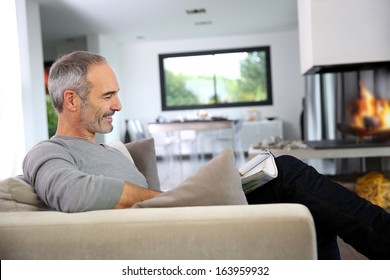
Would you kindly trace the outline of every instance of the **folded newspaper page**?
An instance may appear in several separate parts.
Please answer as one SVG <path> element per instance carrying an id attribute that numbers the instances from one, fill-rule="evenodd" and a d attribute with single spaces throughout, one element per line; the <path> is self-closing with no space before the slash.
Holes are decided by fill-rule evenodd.
<path id="1" fill-rule="evenodd" d="M 239 168 L 239 172 L 241 176 L 241 180 L 243 189 L 245 193 L 248 193 L 263 185 L 273 179 L 277 177 L 278 173 L 277 167 L 275 163 L 274 157 L 268 150 L 264 150 L 256 156 Z"/>

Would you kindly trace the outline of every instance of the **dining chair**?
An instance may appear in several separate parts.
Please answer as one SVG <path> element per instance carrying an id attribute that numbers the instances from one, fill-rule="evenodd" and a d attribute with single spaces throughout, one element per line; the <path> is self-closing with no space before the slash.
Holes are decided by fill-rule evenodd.
<path id="1" fill-rule="evenodd" d="M 238 167 L 245 163 L 245 156 L 242 143 L 242 138 L 241 133 L 243 125 L 243 119 L 238 119 L 234 121 L 234 126 L 233 131 L 227 131 L 226 129 L 222 130 L 219 130 L 214 133 L 214 138 L 213 147 L 214 145 L 213 153 L 213 157 L 217 155 L 223 148 L 230 147 L 233 149 L 236 161 L 236 166 Z"/>

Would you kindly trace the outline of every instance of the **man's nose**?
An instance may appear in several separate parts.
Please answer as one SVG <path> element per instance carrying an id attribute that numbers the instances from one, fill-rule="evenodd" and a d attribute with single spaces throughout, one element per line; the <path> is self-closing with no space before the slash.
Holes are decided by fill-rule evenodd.
<path id="1" fill-rule="evenodd" d="M 113 101 L 114 101 L 111 107 L 111 109 L 116 111 L 120 111 L 122 108 L 121 102 L 118 96 L 116 95 Z"/>

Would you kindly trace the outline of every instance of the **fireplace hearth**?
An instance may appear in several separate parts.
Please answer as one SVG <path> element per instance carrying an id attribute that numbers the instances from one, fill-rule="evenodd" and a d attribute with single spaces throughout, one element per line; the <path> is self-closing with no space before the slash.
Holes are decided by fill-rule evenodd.
<path id="1" fill-rule="evenodd" d="M 382 129 L 372 128 L 360 127 L 344 124 L 337 124 L 337 128 L 342 134 L 346 135 L 355 136 L 356 138 L 355 142 L 359 143 L 360 142 L 374 143 L 378 142 L 382 142 L 390 139 L 390 129 Z"/>
<path id="2" fill-rule="evenodd" d="M 359 148 L 382 147 L 390 147 L 390 139 L 385 140 L 381 141 L 373 141 L 365 139 L 359 139 L 361 140 L 353 139 L 335 139 L 331 140 L 330 139 L 326 140 L 319 140 L 305 141 L 305 144 L 314 149 L 334 149 L 355 148 Z"/>

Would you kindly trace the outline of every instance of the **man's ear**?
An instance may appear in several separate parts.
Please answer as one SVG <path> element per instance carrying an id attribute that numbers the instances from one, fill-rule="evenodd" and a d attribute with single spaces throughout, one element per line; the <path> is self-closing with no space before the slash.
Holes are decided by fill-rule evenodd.
<path id="1" fill-rule="evenodd" d="M 74 91 L 70 90 L 66 90 L 64 93 L 64 105 L 63 103 L 64 108 L 65 108 L 70 111 L 73 112 L 77 111 L 80 106 L 80 99 L 78 95 Z"/>

